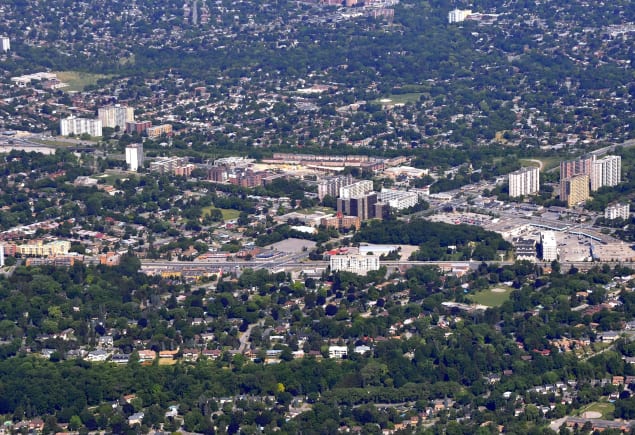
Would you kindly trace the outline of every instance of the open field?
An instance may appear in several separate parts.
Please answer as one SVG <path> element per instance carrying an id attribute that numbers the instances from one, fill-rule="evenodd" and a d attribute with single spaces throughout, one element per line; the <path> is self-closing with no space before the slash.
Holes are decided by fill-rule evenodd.
<path id="1" fill-rule="evenodd" d="M 468 298 L 475 303 L 491 307 L 496 307 L 501 305 L 509 299 L 512 289 L 507 287 L 497 287 L 491 289 L 482 291 L 469 295 Z"/>
<path id="2" fill-rule="evenodd" d="M 586 414 L 589 418 L 594 418 L 594 413 L 600 414 L 601 418 L 611 420 L 615 417 L 613 415 L 615 408 L 614 404 L 609 402 L 594 402 L 583 408 L 579 412 L 581 416 Z"/>
<path id="3" fill-rule="evenodd" d="M 372 101 L 374 103 L 391 105 L 398 104 L 414 103 L 418 101 L 422 93 L 407 93 L 403 94 L 395 94 Z"/>
<path id="4" fill-rule="evenodd" d="M 86 86 L 91 85 L 96 83 L 99 79 L 107 77 L 106 75 L 100 74 L 95 74 L 82 72 L 72 71 L 61 71 L 55 73 L 60 81 L 69 85 L 69 86 L 62 89 L 69 91 L 82 91 Z"/>
<path id="5" fill-rule="evenodd" d="M 548 171 L 558 167 L 561 159 L 557 157 L 540 157 L 542 158 L 530 159 L 520 159 L 521 164 L 524 166 L 539 166 L 535 160 L 538 160 L 542 162 L 542 171 Z"/>
<path id="6" fill-rule="evenodd" d="M 224 221 L 233 220 L 237 219 L 240 215 L 240 211 L 232 209 L 220 209 L 222 214 L 223 218 Z M 203 215 L 209 214 L 212 210 L 218 208 L 214 206 L 209 206 L 202 209 Z"/>

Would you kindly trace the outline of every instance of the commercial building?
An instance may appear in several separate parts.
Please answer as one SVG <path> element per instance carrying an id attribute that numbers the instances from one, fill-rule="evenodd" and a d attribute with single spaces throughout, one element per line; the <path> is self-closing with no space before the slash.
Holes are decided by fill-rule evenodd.
<path id="1" fill-rule="evenodd" d="M 380 267 L 379 255 L 368 255 L 350 254 L 348 255 L 334 255 L 330 257 L 330 265 L 331 271 L 344 271 L 354 273 L 360 275 L 365 275 L 371 271 L 378 270 Z"/>
<path id="2" fill-rule="evenodd" d="M 513 238 L 513 244 L 517 261 L 535 261 L 536 257 L 536 241 L 532 239 L 518 238 Z"/>
<path id="3" fill-rule="evenodd" d="M 11 47 L 10 46 L 10 38 L 8 37 L 3 36 L 1 37 L 0 38 L 0 51 L 5 52 L 6 52 L 10 51 Z"/>
<path id="4" fill-rule="evenodd" d="M 605 156 L 607 157 L 594 161 L 592 166 L 591 181 L 591 190 L 596 191 L 600 188 L 606 186 L 614 186 L 620 183 L 621 177 L 621 156 Z"/>
<path id="5" fill-rule="evenodd" d="M 141 167 L 143 167 L 144 156 L 143 153 L 143 145 L 139 143 L 137 144 L 132 144 L 126 147 L 125 154 L 126 162 L 130 171 L 137 171 Z"/>
<path id="6" fill-rule="evenodd" d="M 525 167 L 509 174 L 509 197 L 516 197 L 535 194 L 539 192 L 539 167 Z"/>
<path id="7" fill-rule="evenodd" d="M 568 207 L 571 207 L 582 202 L 587 200 L 589 197 L 589 175 L 579 175 L 564 179 L 561 179 L 560 186 L 560 200 L 566 202 Z"/>
<path id="8" fill-rule="evenodd" d="M 373 191 L 373 184 L 372 180 L 363 180 L 344 186 L 340 187 L 339 192 L 339 197 L 342 199 L 347 199 L 355 197 L 359 197 L 367 194 Z"/>
<path id="9" fill-rule="evenodd" d="M 100 119 L 93 119 L 79 118 L 72 116 L 68 118 L 60 120 L 60 134 L 63 136 L 67 136 L 72 134 L 77 135 L 87 134 L 91 136 L 98 137 L 102 136 L 102 124 Z"/>
<path id="10" fill-rule="evenodd" d="M 626 203 L 626 204 L 617 203 L 617 204 L 610 205 L 605 208 L 605 212 L 604 217 L 609 220 L 620 218 L 626 220 L 630 217 L 630 204 Z"/>
<path id="11" fill-rule="evenodd" d="M 353 184 L 353 177 L 350 175 L 343 175 L 337 176 L 330 177 L 323 179 L 318 182 L 318 197 L 321 202 L 326 195 L 336 198 L 338 197 L 340 192 L 340 188 Z"/>
<path id="12" fill-rule="evenodd" d="M 464 21 L 468 16 L 472 14 L 472 10 L 468 10 L 454 9 L 455 10 L 451 10 L 448 14 L 448 21 L 450 24 Z"/>
<path id="13" fill-rule="evenodd" d="M 554 231 L 545 231 L 540 233 L 541 256 L 544 261 L 553 261 L 558 259 L 558 249 Z"/>
<path id="14" fill-rule="evenodd" d="M 147 128 L 146 131 L 148 137 L 151 138 L 155 138 L 159 137 L 164 134 L 168 136 L 172 136 L 172 125 L 168 124 L 160 124 L 162 125 L 152 126 Z"/>
<path id="15" fill-rule="evenodd" d="M 130 107 L 118 105 L 113 105 L 102 107 L 98 109 L 98 117 L 101 121 L 103 127 L 117 128 L 115 127 L 125 128 L 127 122 L 134 122 L 134 109 Z"/>
<path id="16" fill-rule="evenodd" d="M 388 205 L 391 209 L 401 210 L 415 206 L 419 201 L 419 197 L 418 193 L 414 192 L 382 188 L 382 190 L 378 195 L 380 203 L 381 202 Z"/>

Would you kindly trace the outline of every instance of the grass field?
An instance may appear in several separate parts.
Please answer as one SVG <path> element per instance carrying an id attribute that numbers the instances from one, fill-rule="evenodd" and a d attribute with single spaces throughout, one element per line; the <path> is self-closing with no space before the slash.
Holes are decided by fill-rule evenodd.
<path id="1" fill-rule="evenodd" d="M 579 410 L 579 416 L 586 412 L 597 412 L 601 414 L 603 419 L 613 420 L 614 416 L 613 415 L 615 408 L 614 404 L 609 402 L 595 402 Z"/>
<path id="2" fill-rule="evenodd" d="M 512 289 L 507 287 L 498 287 L 496 288 L 482 291 L 469 295 L 468 298 L 475 303 L 491 307 L 496 307 L 501 305 L 509 299 Z"/>
<path id="3" fill-rule="evenodd" d="M 108 76 L 101 74 L 95 74 L 82 72 L 70 71 L 63 71 L 59 72 L 56 72 L 57 76 L 60 81 L 69 85 L 69 86 L 62 89 L 69 91 L 82 91 L 86 86 L 94 84 L 101 78 L 105 78 Z"/>
<path id="4" fill-rule="evenodd" d="M 220 209 L 222 214 L 223 218 L 224 221 L 233 220 L 237 219 L 240 215 L 240 211 L 232 209 Z M 203 207 L 203 215 L 209 214 L 212 210 L 218 208 L 213 206 Z"/>
<path id="5" fill-rule="evenodd" d="M 399 104 L 414 103 L 418 101 L 422 93 L 406 93 L 404 94 L 395 94 L 372 101 L 378 104 Z"/>
<path id="6" fill-rule="evenodd" d="M 542 172 L 550 170 L 559 166 L 560 158 L 556 157 L 543 157 L 541 158 L 537 158 L 534 160 L 539 160 L 543 163 Z M 523 166 L 538 166 L 538 164 L 530 159 L 519 159 Z"/>

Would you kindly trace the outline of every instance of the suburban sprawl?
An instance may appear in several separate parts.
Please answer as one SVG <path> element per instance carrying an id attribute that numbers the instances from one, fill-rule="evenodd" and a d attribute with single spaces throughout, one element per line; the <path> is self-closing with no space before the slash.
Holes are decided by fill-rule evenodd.
<path id="1" fill-rule="evenodd" d="M 635 221 L 630 206 L 635 203 L 635 9 L 631 2 L 541 1 L 325 0 L 253 2 L 221 0 L 141 0 L 125 1 L 3 0 L 0 11 L 0 434 L 554 434 L 635 433 Z"/>

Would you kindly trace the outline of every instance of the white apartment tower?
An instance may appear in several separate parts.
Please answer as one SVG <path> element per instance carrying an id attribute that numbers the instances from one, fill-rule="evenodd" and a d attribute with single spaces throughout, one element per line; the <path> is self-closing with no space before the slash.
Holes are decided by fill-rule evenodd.
<path id="1" fill-rule="evenodd" d="M 372 192 L 373 190 L 373 184 L 372 180 L 363 180 L 340 188 L 339 195 L 340 199 L 348 199 L 356 197 L 360 197 Z"/>
<path id="2" fill-rule="evenodd" d="M 620 183 L 621 177 L 621 156 L 607 156 L 593 162 L 591 178 L 591 190 L 595 191 L 604 186 L 614 186 Z"/>
<path id="3" fill-rule="evenodd" d="M 557 260 L 558 256 L 557 244 L 554 231 L 545 231 L 540 233 L 541 246 L 542 250 L 542 259 L 545 261 L 552 261 Z"/>
<path id="4" fill-rule="evenodd" d="M 126 162 L 130 171 L 136 171 L 143 166 L 143 144 L 132 144 L 126 147 L 125 154 Z"/>
<path id="5" fill-rule="evenodd" d="M 63 136 L 67 136 L 71 134 L 79 135 L 84 134 L 88 134 L 91 136 L 98 137 L 102 136 L 102 122 L 98 119 L 93 119 L 79 118 L 71 116 L 60 120 L 60 134 Z"/>
<path id="6" fill-rule="evenodd" d="M 630 204 L 627 203 L 623 204 L 616 204 L 610 205 L 605 208 L 605 212 L 604 217 L 611 220 L 619 218 L 626 220 L 630 217 Z"/>
<path id="7" fill-rule="evenodd" d="M 353 177 L 350 175 L 343 175 L 339 176 L 329 177 L 318 182 L 318 198 L 322 200 L 328 195 L 334 198 L 338 197 L 340 192 L 340 188 L 349 185 L 353 183 Z"/>
<path id="8" fill-rule="evenodd" d="M 448 21 L 450 24 L 464 21 L 468 16 L 472 14 L 472 10 L 468 10 L 454 9 L 455 10 L 451 10 L 448 14 Z"/>
<path id="9" fill-rule="evenodd" d="M 124 128 L 127 122 L 134 122 L 134 110 L 132 107 L 122 106 L 118 104 L 98 108 L 98 117 L 102 122 L 103 127 L 117 128 L 116 127 Z"/>
<path id="10" fill-rule="evenodd" d="M 535 194 L 539 192 L 539 167 L 525 167 L 509 174 L 509 197 L 516 197 Z"/>
<path id="11" fill-rule="evenodd" d="M 10 46 L 10 38 L 8 37 L 3 36 L 1 37 L 0 38 L 0 51 L 5 52 L 6 52 L 10 51 L 11 47 Z"/>

